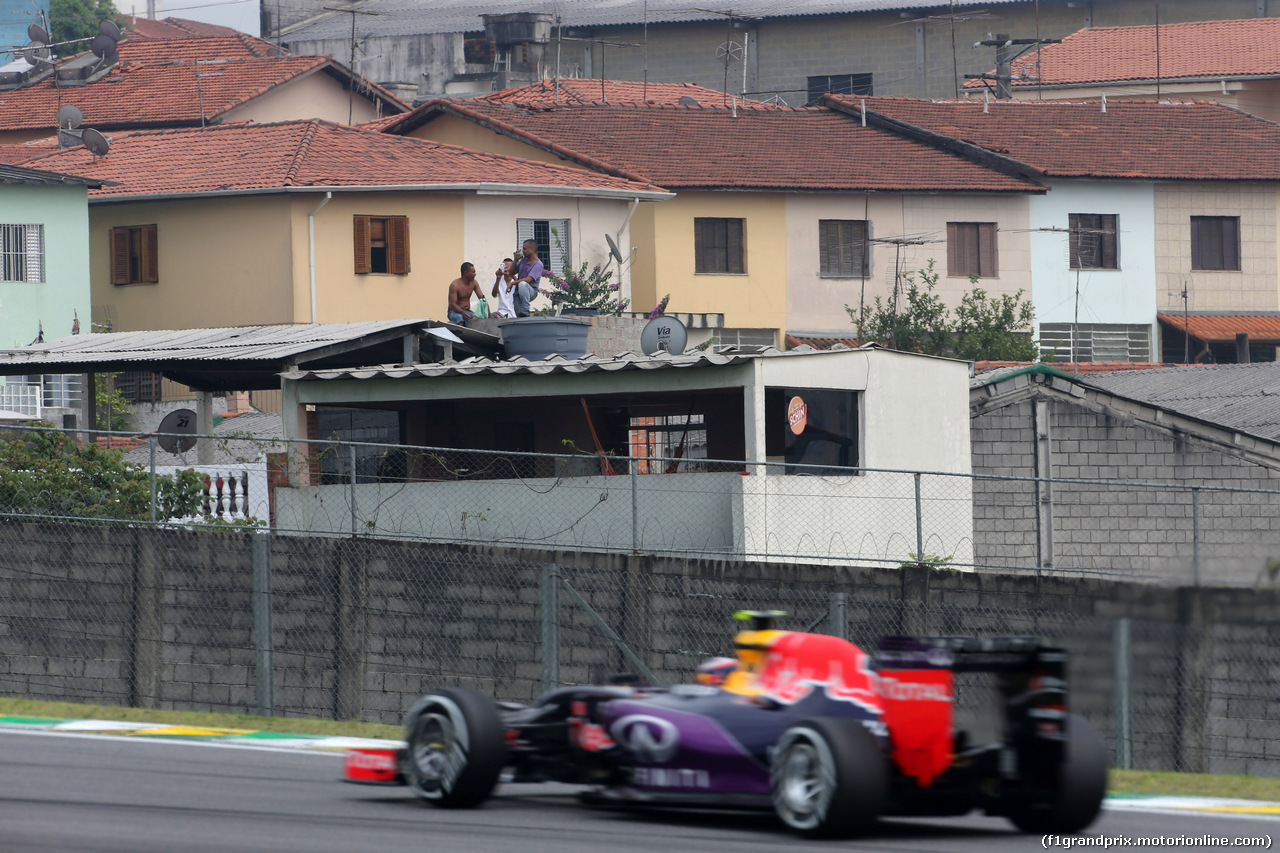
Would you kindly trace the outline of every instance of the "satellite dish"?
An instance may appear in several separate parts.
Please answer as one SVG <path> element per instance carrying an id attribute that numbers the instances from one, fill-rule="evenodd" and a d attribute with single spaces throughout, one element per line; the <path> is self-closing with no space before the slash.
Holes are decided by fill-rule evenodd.
<path id="1" fill-rule="evenodd" d="M 51 38 L 48 32 L 42 26 L 32 23 L 27 30 L 30 41 L 38 44 L 47 45 L 51 43 Z"/>
<path id="2" fill-rule="evenodd" d="M 608 244 L 611 256 L 620 265 L 624 263 L 624 260 L 615 239 L 610 235 L 606 233 L 605 238 Z"/>
<path id="3" fill-rule="evenodd" d="M 31 45 L 22 49 L 22 55 L 29 65 L 34 66 L 53 67 L 56 63 L 49 59 L 50 51 L 47 47 L 40 45 Z"/>
<path id="4" fill-rule="evenodd" d="M 174 454 L 181 454 L 193 448 L 197 442 L 195 437 L 197 416 L 195 412 L 189 409 L 178 409 L 168 414 L 161 422 L 157 430 L 159 446 L 168 452 Z"/>
<path id="5" fill-rule="evenodd" d="M 107 155 L 109 148 L 109 140 L 100 132 L 94 129 L 89 128 L 84 130 L 82 134 L 82 143 L 95 155 L 101 157 Z"/>
<path id="6" fill-rule="evenodd" d="M 647 355 L 664 352 L 674 355 L 683 354 L 687 341 L 687 330 L 681 322 L 673 317 L 661 316 L 649 321 L 642 330 L 640 339 L 642 351 Z"/>
<path id="7" fill-rule="evenodd" d="M 114 60 L 118 55 L 117 41 L 105 35 L 98 35 L 92 39 L 90 46 L 91 52 L 96 56 L 102 59 Z"/>
<path id="8" fill-rule="evenodd" d="M 99 25 L 99 31 L 100 35 L 111 39 L 112 41 L 117 42 L 122 39 L 122 32 L 118 26 L 113 22 L 109 20 L 102 20 Z"/>
<path id="9" fill-rule="evenodd" d="M 687 106 L 700 106 L 700 102 L 695 98 L 689 95 L 683 95 L 678 101 L 678 105 Z"/>
<path id="10" fill-rule="evenodd" d="M 79 128 L 83 121 L 83 115 L 81 110 L 73 104 L 66 104 L 58 108 L 57 115 L 57 124 L 59 129 L 69 130 Z"/>

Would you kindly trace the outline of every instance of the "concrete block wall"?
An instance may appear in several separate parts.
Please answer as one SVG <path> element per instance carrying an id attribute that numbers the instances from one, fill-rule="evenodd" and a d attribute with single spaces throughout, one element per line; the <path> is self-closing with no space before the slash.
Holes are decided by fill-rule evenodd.
<path id="1" fill-rule="evenodd" d="M 844 593 L 847 637 L 869 648 L 881 634 L 1034 635 L 1071 651 L 1072 708 L 1090 719 L 1113 745 L 1116 741 L 1114 625 L 1119 617 L 1130 618 L 1134 767 L 1280 775 L 1280 756 L 1274 755 L 1275 673 L 1280 670 L 1279 589 L 1183 588 L 1041 574 L 846 567 L 468 547 L 363 539 L 273 537 L 270 543 L 274 709 L 276 714 L 397 723 L 418 695 L 435 686 L 463 685 L 504 700 L 529 701 L 542 690 L 542 578 L 553 564 L 559 573 L 560 682 L 599 683 L 615 672 L 637 670 L 608 634 L 616 634 L 663 683 L 687 680 L 705 657 L 731 653 L 734 609 L 777 608 L 788 612 L 787 627 L 827 631 L 834 593 Z M 252 536 L 38 523 L 3 523 L 0 534 L 0 694 L 186 710 L 254 712 L 257 654 L 267 639 L 254 633 Z M 959 711 L 990 718 L 990 689 L 980 681 L 963 683 Z"/>
<path id="2" fill-rule="evenodd" d="M 1280 498 L 1273 494 L 1213 491 L 1220 488 L 1280 491 L 1280 474 L 1184 436 L 1173 436 L 1060 399 L 1050 402 L 1050 430 L 1054 568 L 1101 570 L 1124 576 L 1143 576 L 1173 583 L 1207 583 L 1253 583 L 1264 578 L 1267 560 L 1280 555 Z M 979 480 L 975 484 L 975 553 L 980 566 L 1036 566 L 1037 520 L 1034 482 Z M 1035 478 L 1032 402 L 1021 401 L 972 419 L 974 474 Z M 1109 481 L 1109 485 L 1073 485 L 1056 478 Z M 1193 524 L 1192 486 L 1200 488 L 1196 500 L 1199 531 Z M 1178 486 L 1166 489 L 1131 484 Z"/>

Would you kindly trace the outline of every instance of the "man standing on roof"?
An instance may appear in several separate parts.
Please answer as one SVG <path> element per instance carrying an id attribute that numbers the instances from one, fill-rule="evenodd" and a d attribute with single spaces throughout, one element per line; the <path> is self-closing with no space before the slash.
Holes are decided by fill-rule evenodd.
<path id="1" fill-rule="evenodd" d="M 530 317 L 530 303 L 539 293 L 538 285 L 543 274 L 544 266 L 537 253 L 537 244 L 533 239 L 523 241 L 522 256 L 517 265 L 514 296 L 514 306 L 517 317 Z"/>
<path id="2" fill-rule="evenodd" d="M 453 280 L 449 286 L 448 297 L 448 316 L 449 322 L 465 326 L 467 320 L 471 319 L 474 315 L 470 308 L 472 293 L 482 300 L 486 299 L 476 280 L 476 271 L 474 265 L 468 262 L 461 265 L 459 278 Z"/>

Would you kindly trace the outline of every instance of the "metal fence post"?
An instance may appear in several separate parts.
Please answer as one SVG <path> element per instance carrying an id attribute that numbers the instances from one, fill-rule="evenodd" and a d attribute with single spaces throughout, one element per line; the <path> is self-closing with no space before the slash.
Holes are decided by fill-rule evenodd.
<path id="1" fill-rule="evenodd" d="M 542 656 L 542 685 L 544 692 L 559 686 L 560 678 L 559 672 L 560 654 L 559 618 L 560 610 L 559 590 L 560 582 L 560 567 L 556 564 L 551 564 L 543 568 L 541 579 L 541 610 L 542 632 L 541 642 Z"/>
<path id="2" fill-rule="evenodd" d="M 638 502 L 638 460 L 633 457 L 630 461 L 631 512 L 632 518 L 632 533 L 631 552 L 636 553 L 639 549 L 638 527 L 639 523 Z"/>
<path id="3" fill-rule="evenodd" d="M 350 485 L 350 502 L 351 524 L 351 533 L 353 537 L 357 535 L 358 531 L 356 492 L 356 447 L 353 443 L 349 445 Z"/>
<path id="4" fill-rule="evenodd" d="M 154 523 L 158 519 L 157 506 L 156 454 L 156 437 L 153 435 L 148 438 L 149 452 L 150 461 L 149 466 L 150 521 Z"/>
<path id="5" fill-rule="evenodd" d="M 266 531 L 257 531 L 252 537 L 253 625 L 256 682 L 255 687 L 256 715 L 269 716 L 274 715 L 273 672 L 272 584 L 270 562 L 271 534 Z"/>
<path id="6" fill-rule="evenodd" d="M 1113 623 L 1113 660 L 1115 677 L 1113 699 L 1115 750 L 1115 766 L 1120 769 L 1132 769 L 1132 716 L 1131 693 L 1132 686 L 1131 667 L 1131 620 L 1127 617 L 1120 617 Z"/>
<path id="7" fill-rule="evenodd" d="M 1200 549 L 1199 516 L 1198 510 L 1199 502 L 1198 496 L 1199 488 L 1191 488 L 1192 498 L 1193 545 L 1193 584 L 1198 587 L 1200 583 Z"/>
<path id="8" fill-rule="evenodd" d="M 829 595 L 828 633 L 833 636 L 845 638 L 847 634 L 847 593 L 841 592 L 836 592 Z"/>
<path id="9" fill-rule="evenodd" d="M 921 492 L 921 474 L 917 471 L 914 475 L 915 505 L 917 549 L 915 557 L 916 562 L 920 563 L 924 562 L 923 535 L 922 505 Z"/>

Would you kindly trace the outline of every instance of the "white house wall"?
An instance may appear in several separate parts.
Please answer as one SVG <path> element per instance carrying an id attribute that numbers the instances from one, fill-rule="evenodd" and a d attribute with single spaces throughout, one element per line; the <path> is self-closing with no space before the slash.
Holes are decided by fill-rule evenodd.
<path id="1" fill-rule="evenodd" d="M 612 261 L 605 235 L 615 236 L 626 221 L 631 202 L 612 199 L 475 195 L 467 198 L 464 210 L 464 256 L 477 266 L 479 283 L 488 292 L 493 284 L 495 271 L 504 257 L 509 257 L 517 246 L 516 223 L 517 219 L 568 219 L 570 232 L 569 249 L 571 262 L 575 267 L 584 261 L 603 265 Z M 631 291 L 628 263 L 622 266 L 620 295 L 628 299 Z M 617 241 L 624 254 L 630 251 L 629 223 Z M 535 308 L 547 304 L 544 298 Z M 617 272 L 617 264 L 613 262 L 612 269 Z M 553 270 L 562 275 L 564 270 Z"/>
<path id="2" fill-rule="evenodd" d="M 1037 326 L 1042 323 L 1077 323 L 1076 293 L 1077 277 L 1079 284 L 1078 322 L 1084 324 L 1154 324 L 1156 311 L 1155 196 L 1153 183 L 1133 181 L 1087 182 L 1057 181 L 1048 194 L 1030 198 L 1031 232 L 1032 299 Z M 1068 233 L 1041 229 L 1067 229 L 1072 214 L 1116 214 L 1119 229 L 1117 251 L 1118 270 L 1070 270 Z"/>

